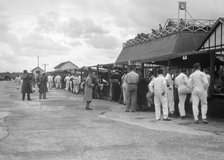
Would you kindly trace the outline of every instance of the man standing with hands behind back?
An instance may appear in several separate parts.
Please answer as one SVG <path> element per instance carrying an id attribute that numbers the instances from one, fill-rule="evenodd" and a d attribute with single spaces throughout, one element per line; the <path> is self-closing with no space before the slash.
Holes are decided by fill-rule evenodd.
<path id="1" fill-rule="evenodd" d="M 158 76 L 150 82 L 149 86 L 150 92 L 152 92 L 154 95 L 155 113 L 156 119 L 157 121 L 160 120 L 161 116 L 161 105 L 162 103 L 163 119 L 164 121 L 168 121 L 172 120 L 168 118 L 168 111 L 167 100 L 166 89 L 167 85 L 166 80 L 162 73 L 164 72 L 162 71 L 164 70 L 160 69 L 158 71 Z"/>
<path id="2" fill-rule="evenodd" d="M 198 107 L 199 103 L 199 101 L 201 102 L 201 106 L 202 122 L 206 124 L 208 123 L 207 118 L 206 116 L 208 107 L 207 104 L 207 92 L 209 85 L 207 77 L 205 73 L 200 71 L 201 68 L 199 63 L 195 63 L 193 66 L 195 71 L 191 74 L 189 79 L 188 86 L 192 88 L 192 97 L 193 107 L 194 123 L 197 124 L 199 123 L 198 117 L 199 111 Z"/>

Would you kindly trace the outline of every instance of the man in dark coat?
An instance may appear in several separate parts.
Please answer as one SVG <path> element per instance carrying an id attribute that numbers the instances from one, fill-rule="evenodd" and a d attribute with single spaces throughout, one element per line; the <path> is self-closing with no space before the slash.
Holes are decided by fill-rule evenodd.
<path id="1" fill-rule="evenodd" d="M 121 79 L 121 75 L 117 72 L 119 71 L 112 71 L 111 81 L 112 87 L 112 101 L 118 102 L 119 100 L 121 91 L 120 87 Z"/>
<path id="2" fill-rule="evenodd" d="M 44 72 L 43 74 L 38 76 L 37 81 L 38 86 L 39 90 L 39 99 L 43 99 L 41 98 L 46 99 L 48 98 L 46 98 L 47 86 L 47 77 Z"/>
<path id="3" fill-rule="evenodd" d="M 148 83 L 146 78 L 144 78 L 141 72 L 138 72 L 139 76 L 139 82 L 137 84 L 137 106 L 136 110 L 143 111 L 144 111 L 147 109 L 146 105 L 147 107 L 147 102 L 146 95 L 148 91 Z"/>
<path id="4" fill-rule="evenodd" d="M 23 80 L 22 85 L 21 91 L 22 95 L 22 99 L 24 102 L 25 98 L 26 92 L 27 94 L 27 100 L 32 100 L 30 99 L 31 87 L 31 83 L 30 85 L 31 78 L 27 71 L 28 70 L 24 70 L 22 75 L 21 78 Z"/>

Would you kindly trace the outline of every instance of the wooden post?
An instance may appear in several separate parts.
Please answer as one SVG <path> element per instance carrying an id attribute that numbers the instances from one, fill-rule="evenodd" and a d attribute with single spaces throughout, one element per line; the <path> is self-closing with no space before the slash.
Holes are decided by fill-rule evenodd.
<path id="1" fill-rule="evenodd" d="M 145 77 L 144 72 L 144 63 L 142 63 L 141 66 L 142 77 Z"/>
<path id="2" fill-rule="evenodd" d="M 171 63 L 169 58 L 168 63 L 168 67 L 170 67 Z"/>
<path id="3" fill-rule="evenodd" d="M 211 52 L 209 53 L 210 55 L 210 89 L 211 97 L 213 95 L 214 91 L 214 86 L 213 88 L 214 84 L 214 79 L 215 65 L 215 55 L 216 57 L 215 52 Z"/>
<path id="4" fill-rule="evenodd" d="M 83 80 L 83 68 L 81 68 L 81 83 Z"/>
<path id="5" fill-rule="evenodd" d="M 96 68 L 97 66 L 97 75 L 99 75 L 99 64 L 97 64 Z"/>

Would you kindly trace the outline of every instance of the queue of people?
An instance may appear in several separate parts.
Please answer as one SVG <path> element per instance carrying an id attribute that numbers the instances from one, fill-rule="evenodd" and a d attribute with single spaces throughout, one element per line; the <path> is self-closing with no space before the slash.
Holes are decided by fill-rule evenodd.
<path id="1" fill-rule="evenodd" d="M 189 95 L 191 95 L 192 103 L 192 108 L 195 124 L 199 124 L 199 101 L 201 105 L 202 123 L 208 123 L 207 118 L 207 112 L 208 108 L 207 101 L 210 78 L 209 74 L 202 72 L 199 63 L 195 63 L 192 70 L 181 69 L 177 70 L 166 69 L 168 70 L 160 69 L 152 71 L 147 77 L 143 77 L 141 72 L 137 72 L 135 66 L 129 66 L 128 70 L 123 72 L 123 76 L 117 69 L 112 71 L 109 82 L 110 84 L 110 95 L 111 101 L 122 103 L 126 106 L 125 112 L 134 112 L 146 108 L 150 111 L 155 111 L 155 118 L 157 121 L 161 119 L 161 115 L 164 121 L 170 121 L 170 118 L 176 118 L 178 113 L 182 119 L 186 118 L 185 103 Z M 22 100 L 25 100 L 25 96 L 27 93 L 27 99 L 31 101 L 30 95 L 33 91 L 33 86 L 37 85 L 39 89 L 39 99 L 46 99 L 46 92 L 54 87 L 57 89 L 65 89 L 65 91 L 77 94 L 82 91 L 84 95 L 84 100 L 86 104 L 85 110 L 91 110 L 90 105 L 92 98 L 99 98 L 99 94 L 103 87 L 99 77 L 95 72 L 89 71 L 87 76 L 82 76 L 77 73 L 73 74 L 59 74 L 57 73 L 53 75 L 49 74 L 47 77 L 44 73 L 35 77 L 24 70 L 24 72 L 20 78 L 15 78 L 18 85 L 21 78 L 22 83 L 21 88 Z"/>

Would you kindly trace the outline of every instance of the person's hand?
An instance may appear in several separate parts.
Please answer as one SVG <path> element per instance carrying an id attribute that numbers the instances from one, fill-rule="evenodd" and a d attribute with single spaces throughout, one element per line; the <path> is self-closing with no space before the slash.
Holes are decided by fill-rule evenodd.
<path id="1" fill-rule="evenodd" d="M 151 97 L 154 97 L 154 91 L 151 95 Z"/>
<path id="2" fill-rule="evenodd" d="M 165 94 L 165 90 L 164 93 L 163 91 L 161 95 L 164 96 Z"/>

